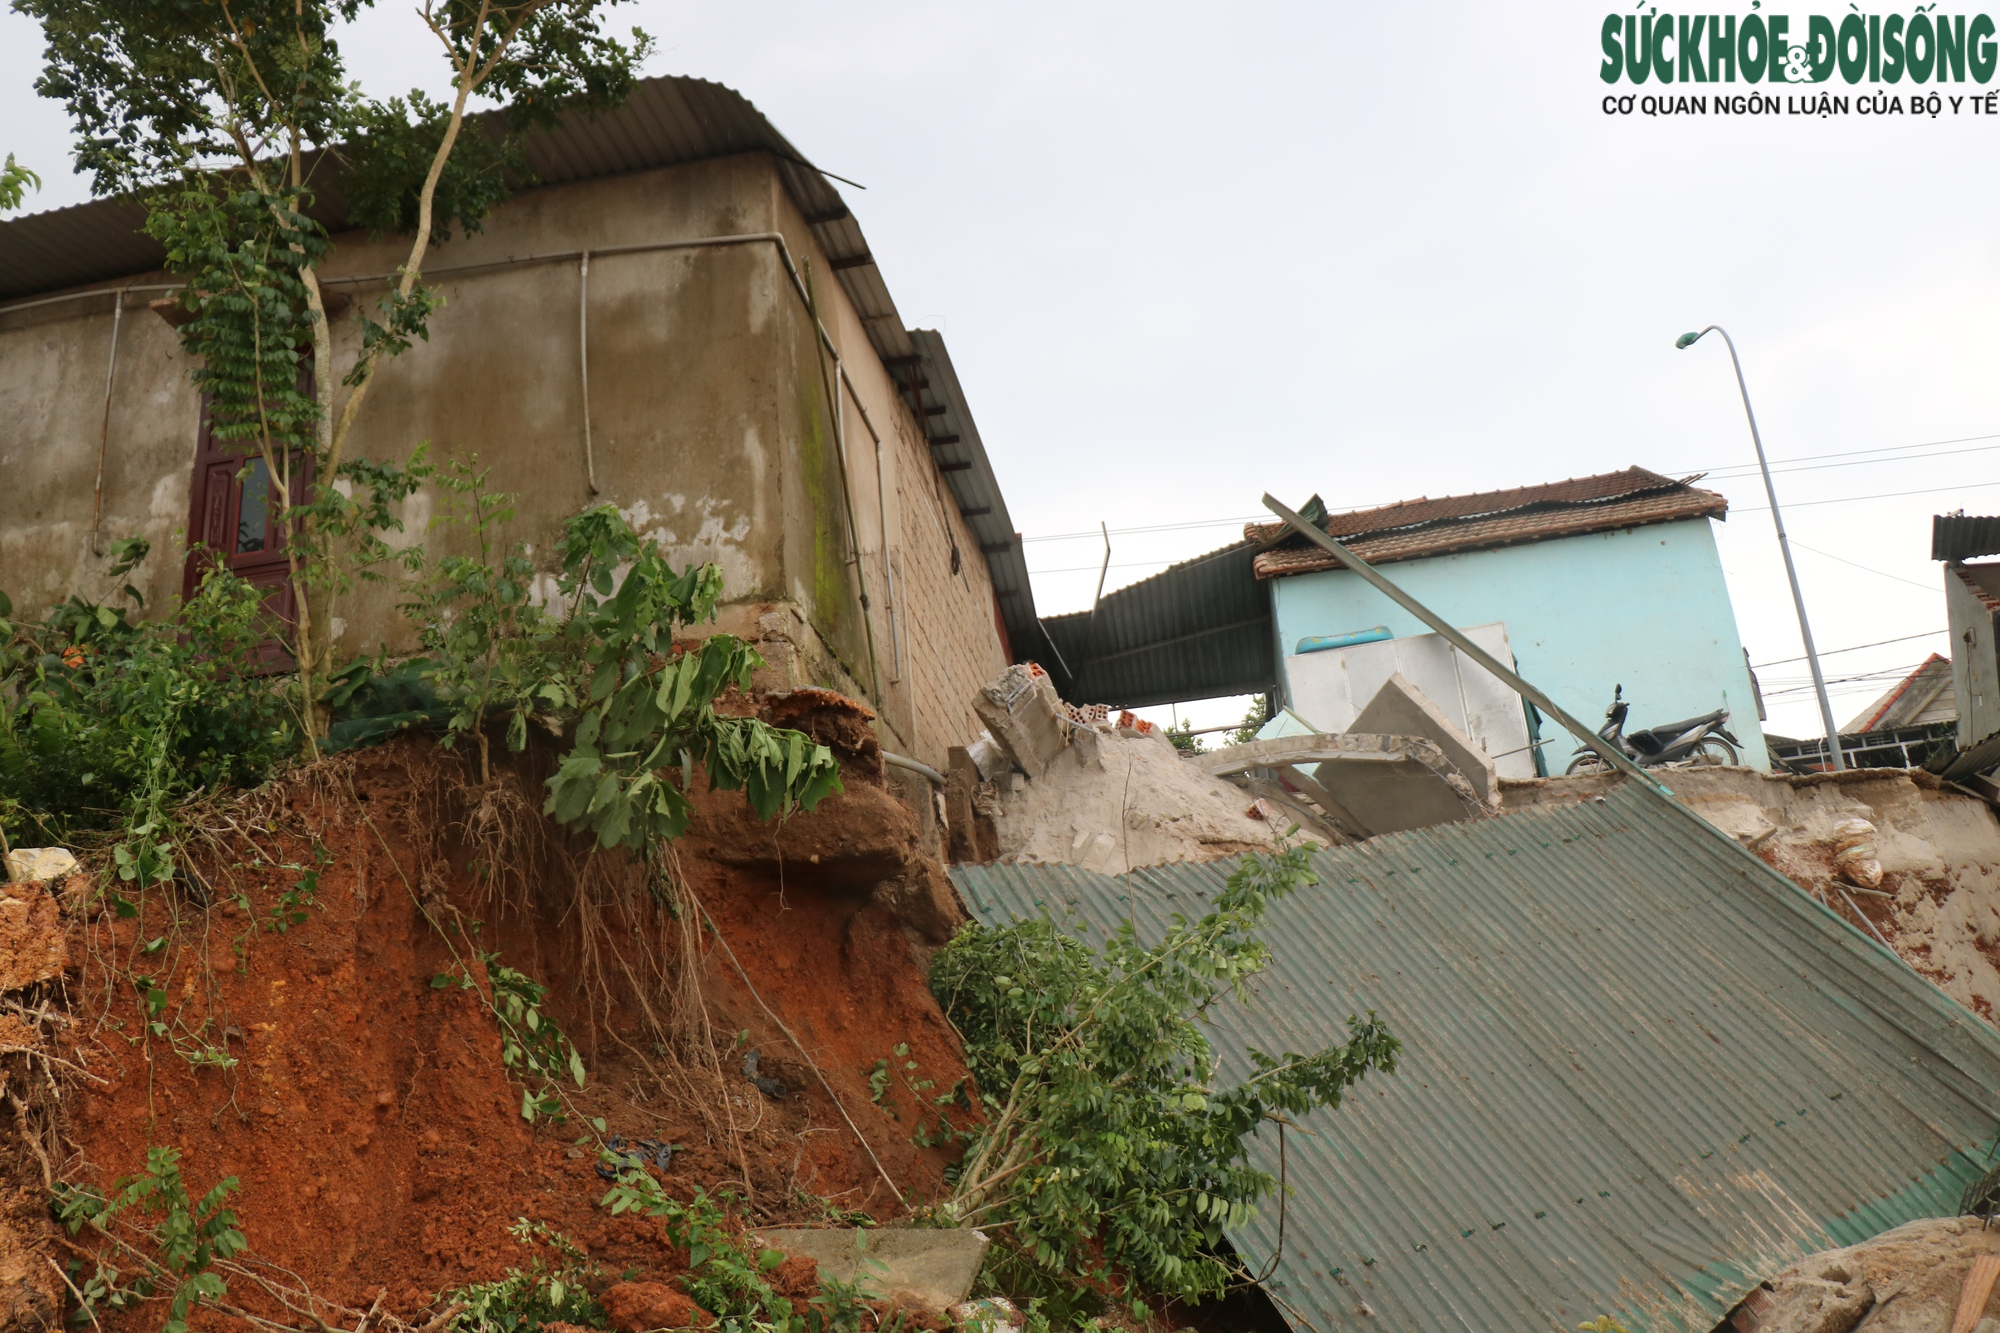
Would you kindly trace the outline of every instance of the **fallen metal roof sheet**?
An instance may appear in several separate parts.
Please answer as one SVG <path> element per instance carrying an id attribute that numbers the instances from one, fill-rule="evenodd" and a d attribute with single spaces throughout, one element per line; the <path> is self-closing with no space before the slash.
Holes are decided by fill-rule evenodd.
<path id="1" fill-rule="evenodd" d="M 1248 1074 L 1241 1047 L 1300 1052 L 1344 1041 L 1348 1014 L 1375 1009 L 1405 1046 L 1397 1075 L 1371 1078 L 1288 1140 L 1291 1197 L 1274 1289 L 1316 1329 L 1558 1330 L 1610 1313 L 1635 1330 L 1708 1330 L 1759 1280 L 1804 1253 L 1861 1239 L 1913 1218 L 1950 1213 L 2000 1122 L 2000 1035 L 1684 808 L 1626 783 L 1597 801 L 1397 834 L 1315 855 L 1320 882 L 1274 907 L 1265 936 L 1274 957 L 1250 1007 L 1220 1006 L 1216 1045 L 1231 1076 Z M 1129 917 L 1155 938 L 1172 912 L 1199 914 L 1234 863 L 1163 866 L 1116 879 L 1065 866 L 955 866 L 952 876 L 978 917 L 993 924 L 1042 912 L 1076 919 L 1093 943 Z M 1255 1270 L 1273 1253 L 1280 1221 L 1275 1203 L 1232 1239 Z M 1275 1175 L 1278 1142 L 1267 1134 L 1254 1140 L 1253 1162 Z"/>
<path id="2" fill-rule="evenodd" d="M 1320 526 L 1368 562 L 1377 564 L 1700 517 L 1725 517 L 1726 497 L 1634 466 L 1619 472 L 1481 494 L 1403 502 L 1368 510 L 1329 515 Z M 1341 568 L 1335 557 L 1276 524 L 1250 524 L 1244 537 L 1264 549 L 1254 563 L 1258 578 L 1269 578 Z"/>
<path id="3" fill-rule="evenodd" d="M 1095 611 L 1048 617 L 1031 641 L 1015 640 L 1018 652 L 1039 662 L 1056 680 L 1062 697 L 1071 702 L 1137 707 L 1267 691 L 1275 687 L 1278 661 L 1269 588 L 1259 583 L 1250 569 L 1257 550 L 1246 542 L 1205 554 L 1103 596 Z"/>

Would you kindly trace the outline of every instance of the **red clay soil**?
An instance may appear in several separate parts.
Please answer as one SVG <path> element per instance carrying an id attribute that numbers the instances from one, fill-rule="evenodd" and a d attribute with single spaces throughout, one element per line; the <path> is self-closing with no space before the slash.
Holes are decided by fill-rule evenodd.
<path id="1" fill-rule="evenodd" d="M 551 987 L 546 1009 L 582 1050 L 591 1078 L 573 1102 L 613 1133 L 680 1145 L 662 1180 L 684 1199 L 697 1187 L 735 1191 L 747 1222 L 821 1220 L 830 1205 L 888 1219 L 909 1203 L 940 1196 L 949 1150 L 913 1147 L 914 1097 L 900 1082 L 879 1107 L 868 1079 L 878 1060 L 944 1093 L 966 1076 L 961 1051 L 925 985 L 923 957 L 963 919 L 944 873 L 919 853 L 915 817 L 884 785 L 865 710 L 836 696 L 804 691 L 761 708 L 836 745 L 846 790 L 776 828 L 758 824 L 738 793 L 701 795 L 697 821 L 678 845 L 671 904 L 650 896 L 643 867 L 625 854 L 591 854 L 538 814 L 548 755 L 530 756 L 483 791 L 472 784 L 463 758 L 412 737 L 298 771 L 245 806 L 212 813 L 216 851 L 173 905 L 155 893 L 138 920 L 80 911 L 70 927 L 75 1025 L 65 1054 L 89 1072 L 69 1096 L 66 1129 L 77 1151 L 58 1176 L 105 1186 L 140 1167 L 151 1144 L 178 1147 L 193 1196 L 229 1175 L 249 1255 L 285 1267 L 319 1296 L 362 1309 L 380 1292 L 392 1313 L 414 1319 L 440 1292 L 499 1276 L 528 1257 L 506 1232 L 517 1217 L 543 1221 L 582 1244 L 610 1275 L 665 1279 L 684 1266 L 654 1221 L 609 1215 L 585 1126 L 524 1123 L 521 1084 L 504 1070 L 480 949 Z M 664 958 L 670 974 L 690 933 L 714 1041 L 666 1053 L 640 1014 L 671 1009 L 659 987 L 633 981 Z M 262 928 L 318 844 L 318 910 L 283 934 Z M 164 992 L 167 1036 L 149 1035 L 133 975 Z M 783 1096 L 761 1092 L 743 1075 L 739 1031 Z M 196 1067 L 182 1053 L 226 1047 L 234 1068 Z M 675 914 L 703 908 L 719 933 L 684 932 Z M 469 959 L 479 990 L 432 986 L 434 977 L 464 974 Z M 145 1309 L 120 1323 L 149 1328 L 161 1312 Z M 482 874 L 498 847 L 506 874 Z M 447 933 L 483 918 L 473 938 Z M 239 1280 L 230 1298 L 255 1306 Z"/>

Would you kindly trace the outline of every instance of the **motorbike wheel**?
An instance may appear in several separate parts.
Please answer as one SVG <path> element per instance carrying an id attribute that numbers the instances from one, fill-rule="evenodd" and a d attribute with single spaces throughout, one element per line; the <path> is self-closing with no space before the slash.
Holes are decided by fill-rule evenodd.
<path id="1" fill-rule="evenodd" d="M 1574 758 L 1566 769 L 1565 774 L 1591 773 L 1607 771 L 1609 767 L 1601 757 L 1594 753 L 1587 753 Z"/>
<path id="2" fill-rule="evenodd" d="M 1719 737 L 1710 736 L 1703 739 L 1690 755 L 1690 763 L 1697 766 L 1738 766 L 1741 761 L 1735 748 Z"/>

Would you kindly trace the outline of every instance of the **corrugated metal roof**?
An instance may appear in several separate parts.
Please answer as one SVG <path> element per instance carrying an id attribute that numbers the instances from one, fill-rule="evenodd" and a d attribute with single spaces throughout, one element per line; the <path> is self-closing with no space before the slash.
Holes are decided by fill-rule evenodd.
<path id="1" fill-rule="evenodd" d="M 1322 527 L 1373 564 L 1699 517 L 1724 517 L 1728 501 L 1721 495 L 1635 467 L 1620 472 L 1489 493 L 1413 501 L 1327 517 Z M 1250 524 L 1245 528 L 1245 538 L 1267 549 L 1256 560 L 1257 577 L 1268 578 L 1340 568 L 1337 559 L 1293 534 L 1287 538 L 1283 524 Z"/>
<path id="2" fill-rule="evenodd" d="M 1257 550 L 1246 542 L 1203 555 L 1104 596 L 1095 611 L 1048 617 L 1034 641 L 1016 640 L 1017 649 L 1049 670 L 1066 701 L 1135 707 L 1268 691 L 1275 685 L 1277 660 L 1269 589 L 1256 582 L 1251 566 Z"/>
<path id="3" fill-rule="evenodd" d="M 1934 515 L 1932 560 L 1959 561 L 2000 554 L 2000 517 L 1966 515 Z"/>
<path id="4" fill-rule="evenodd" d="M 1248 1073 L 1240 1048 L 1304 1052 L 1344 1040 L 1347 1015 L 1373 1008 L 1405 1045 L 1398 1074 L 1364 1081 L 1343 1106 L 1288 1137 L 1291 1196 L 1276 1290 L 1319 1330 L 1567 1330 L 1607 1312 L 1636 1330 L 1708 1330 L 1756 1282 L 1799 1254 L 1855 1241 L 1915 1217 L 1948 1214 L 2000 1122 L 2000 1035 L 1690 812 L 1628 783 L 1594 802 L 1392 835 L 1315 855 L 1320 882 L 1274 907 L 1265 936 L 1274 957 L 1251 1008 L 1224 1005 L 1216 1017 L 1217 1047 L 1231 1076 Z M 991 924 L 1044 911 L 1078 918 L 1093 942 L 1129 916 L 1156 938 L 1171 911 L 1194 915 L 1221 886 L 1231 863 L 1161 867 L 1116 880 L 1066 866 L 958 866 L 951 874 L 975 912 Z M 1256 1268 L 1273 1252 L 1279 1222 L 1275 1203 L 1232 1240 Z M 1257 1138 L 1252 1160 L 1275 1175 L 1278 1143 L 1269 1133 Z"/>
<path id="5" fill-rule="evenodd" d="M 871 340 L 884 358 L 910 355 L 913 350 L 864 237 L 838 191 L 743 95 L 725 86 L 700 79 L 676 76 L 640 80 L 625 104 L 598 116 L 569 115 L 552 128 L 530 132 L 523 151 L 543 187 L 749 152 L 771 153 L 792 200 L 806 217 L 831 262 L 857 261 L 835 273 L 868 328 Z M 160 245 L 139 231 L 144 212 L 112 199 L 0 221 L 0 300 L 30 296 L 160 269 L 165 254 Z M 345 227 L 345 204 L 334 181 L 322 182 L 314 215 L 331 229 Z M 497 128 L 497 112 L 482 118 Z"/>

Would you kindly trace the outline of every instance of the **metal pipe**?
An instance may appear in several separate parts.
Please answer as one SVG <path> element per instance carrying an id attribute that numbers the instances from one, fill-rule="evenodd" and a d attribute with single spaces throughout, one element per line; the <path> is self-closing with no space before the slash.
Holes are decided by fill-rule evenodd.
<path id="1" fill-rule="evenodd" d="M 945 776 L 933 768 L 919 761 L 883 750 L 879 752 L 885 764 L 919 774 L 941 788 L 948 782 Z"/>
<path id="2" fill-rule="evenodd" d="M 121 298 L 127 293 L 149 291 L 176 292 L 183 289 L 184 284 L 150 284 L 128 286 L 116 289 L 94 288 L 0 306 L 0 315 L 62 302 L 116 294 Z"/>
<path id="3" fill-rule="evenodd" d="M 877 475 L 879 540 L 884 567 L 887 591 L 887 609 L 892 639 L 892 683 L 900 683 L 903 671 L 902 650 L 899 627 L 897 595 L 886 522 L 886 494 L 882 446 L 879 436 L 874 439 L 875 470 Z"/>
<path id="4" fill-rule="evenodd" d="M 1729 334 L 1720 325 L 1710 325 L 1698 332 L 1684 335 L 1676 342 L 1677 349 L 1684 350 L 1710 331 L 1721 333 L 1729 349 L 1739 386 L 1789 583 L 1811 676 L 1815 689 L 1827 740 L 1832 771 L 1843 771 L 1846 765 L 1840 746 L 1837 727 L 1809 626 L 1808 618 L 1781 514 L 1737 351 Z"/>
<path id="5" fill-rule="evenodd" d="M 582 408 L 587 477 L 590 493 L 594 496 L 601 493 L 595 477 L 589 394 L 587 335 L 588 280 L 591 252 L 585 249 L 580 258 L 579 330 Z"/>
<path id="6" fill-rule="evenodd" d="M 1105 551 L 1091 611 L 1093 619 L 1098 609 L 1101 598 L 1111 556 L 1111 546 L 1108 536 L 1108 527 L 1105 521 L 1101 520 L 1100 525 L 1103 536 Z"/>
<path id="7" fill-rule="evenodd" d="M 93 520 L 89 544 L 92 555 L 102 556 L 103 552 L 100 539 L 102 504 L 108 447 L 108 431 L 118 349 L 118 340 L 126 292 L 121 289 L 116 295 L 113 308 L 114 318 L 111 333 L 100 437 L 100 448 L 93 499 Z"/>
<path id="8" fill-rule="evenodd" d="M 1673 794 L 1623 753 L 1550 700 L 1547 695 L 1500 662 L 1443 619 L 1318 528 L 1267 493 L 1262 498 L 1266 507 L 1303 535 L 1337 558 L 1342 564 L 1435 630 L 1448 642 L 1533 703 L 1611 765 L 1664 794 Z"/>

